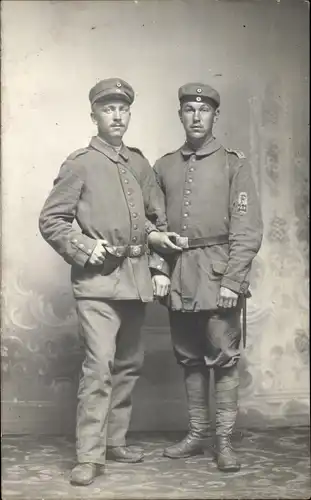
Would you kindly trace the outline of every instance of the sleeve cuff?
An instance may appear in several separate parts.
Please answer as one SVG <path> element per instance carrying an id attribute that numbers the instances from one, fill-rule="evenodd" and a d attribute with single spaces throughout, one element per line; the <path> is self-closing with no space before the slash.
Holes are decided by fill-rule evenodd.
<path id="1" fill-rule="evenodd" d="M 241 294 L 239 293 L 244 293 L 245 291 L 244 283 L 240 283 L 232 280 L 226 277 L 223 277 L 221 281 L 221 286 L 229 289 L 236 293 Z"/>
<path id="2" fill-rule="evenodd" d="M 96 245 L 96 240 L 88 237 L 84 235 L 73 237 L 70 241 L 71 248 L 76 250 L 72 257 L 74 263 L 82 267 L 84 267 L 91 255 Z"/>
<path id="3" fill-rule="evenodd" d="M 156 231 L 158 232 L 159 231 L 155 225 L 148 220 L 145 223 L 145 231 L 147 235 L 148 236 L 151 232 Z"/>
<path id="4" fill-rule="evenodd" d="M 170 271 L 170 267 L 168 263 L 166 262 L 164 258 L 157 254 L 153 252 L 149 255 L 149 267 L 153 274 L 160 273 L 164 274 L 169 277 Z"/>

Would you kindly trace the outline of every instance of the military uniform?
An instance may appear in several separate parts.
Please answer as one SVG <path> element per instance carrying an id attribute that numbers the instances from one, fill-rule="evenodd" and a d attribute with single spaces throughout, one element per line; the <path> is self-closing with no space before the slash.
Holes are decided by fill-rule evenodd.
<path id="1" fill-rule="evenodd" d="M 140 151 L 123 145 L 118 151 L 97 136 L 92 138 L 88 146 L 71 154 L 62 165 L 58 176 L 41 212 L 39 226 L 43 237 L 71 266 L 71 275 L 73 291 L 76 301 L 79 324 L 86 354 L 78 393 L 77 432 L 77 462 L 105 464 L 106 443 L 111 446 L 124 446 L 131 413 L 131 394 L 143 362 L 143 352 L 140 335 L 146 303 L 154 300 L 150 271 L 148 265 L 147 236 L 151 230 L 166 230 L 166 219 L 163 208 L 163 197 L 157 184 L 151 167 Z M 110 79 L 98 83 L 90 92 L 90 102 L 108 95 L 124 95 L 130 104 L 134 98 L 133 89 L 123 80 Z M 97 239 L 106 239 L 109 243 L 105 260 L 102 266 L 88 264 Z M 74 220 L 79 224 L 77 229 L 73 224 Z M 164 260 L 158 257 L 158 266 Z"/>
<path id="2" fill-rule="evenodd" d="M 251 264 L 261 245 L 262 233 L 261 212 L 249 164 L 242 153 L 224 148 L 213 136 L 201 148 L 194 150 L 186 143 L 179 149 L 159 159 L 154 167 L 158 182 L 165 196 L 168 230 L 180 234 L 177 243 L 185 249 L 181 253 L 166 259 L 165 265 L 161 265 L 161 271 L 171 276 L 171 291 L 165 302 L 169 309 L 172 340 L 177 361 L 184 367 L 190 415 L 190 434 L 199 438 L 208 433 L 209 419 L 207 411 L 208 402 L 209 368 L 215 368 L 217 411 L 217 434 L 231 434 L 236 415 L 238 376 L 236 366 L 239 358 L 241 298 L 234 309 L 220 309 L 217 304 L 220 287 L 227 287 L 241 296 L 247 296 L 249 285 L 248 279 Z M 218 92 L 205 84 L 187 84 L 180 89 L 178 97 L 199 102 L 205 98 L 217 107 L 220 101 Z M 168 450 L 167 455 L 174 457 L 174 450 Z M 158 262 L 151 265 L 157 269 Z"/>

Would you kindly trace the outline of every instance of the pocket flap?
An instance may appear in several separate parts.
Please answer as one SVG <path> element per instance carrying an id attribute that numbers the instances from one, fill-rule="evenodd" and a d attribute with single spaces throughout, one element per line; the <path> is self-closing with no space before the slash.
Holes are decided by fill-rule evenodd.
<path id="1" fill-rule="evenodd" d="M 217 274 L 223 275 L 225 272 L 227 267 L 227 263 L 225 262 L 213 262 L 212 264 L 212 268 L 214 273 Z"/>

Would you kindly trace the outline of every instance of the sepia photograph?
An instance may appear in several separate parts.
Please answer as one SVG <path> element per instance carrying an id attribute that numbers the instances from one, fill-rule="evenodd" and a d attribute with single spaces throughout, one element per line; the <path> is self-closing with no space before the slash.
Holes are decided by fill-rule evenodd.
<path id="1" fill-rule="evenodd" d="M 309 168 L 309 107 L 310 5 L 308 0 L 1 0 L 1 460 L 3 500 L 67 500 L 310 499 Z"/>

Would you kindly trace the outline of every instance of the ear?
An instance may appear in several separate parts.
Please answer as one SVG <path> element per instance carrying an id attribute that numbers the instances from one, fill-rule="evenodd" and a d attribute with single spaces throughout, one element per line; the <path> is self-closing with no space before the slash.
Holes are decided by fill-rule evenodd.
<path id="1" fill-rule="evenodd" d="M 218 119 L 220 113 L 220 109 L 218 108 L 217 108 L 214 115 L 213 123 L 217 123 L 216 122 Z"/>
<path id="2" fill-rule="evenodd" d="M 90 114 L 92 122 L 97 125 L 97 120 L 95 115 L 93 111 L 90 113 Z"/>
<path id="3" fill-rule="evenodd" d="M 182 111 L 181 106 L 178 111 L 179 118 L 182 123 Z"/>

